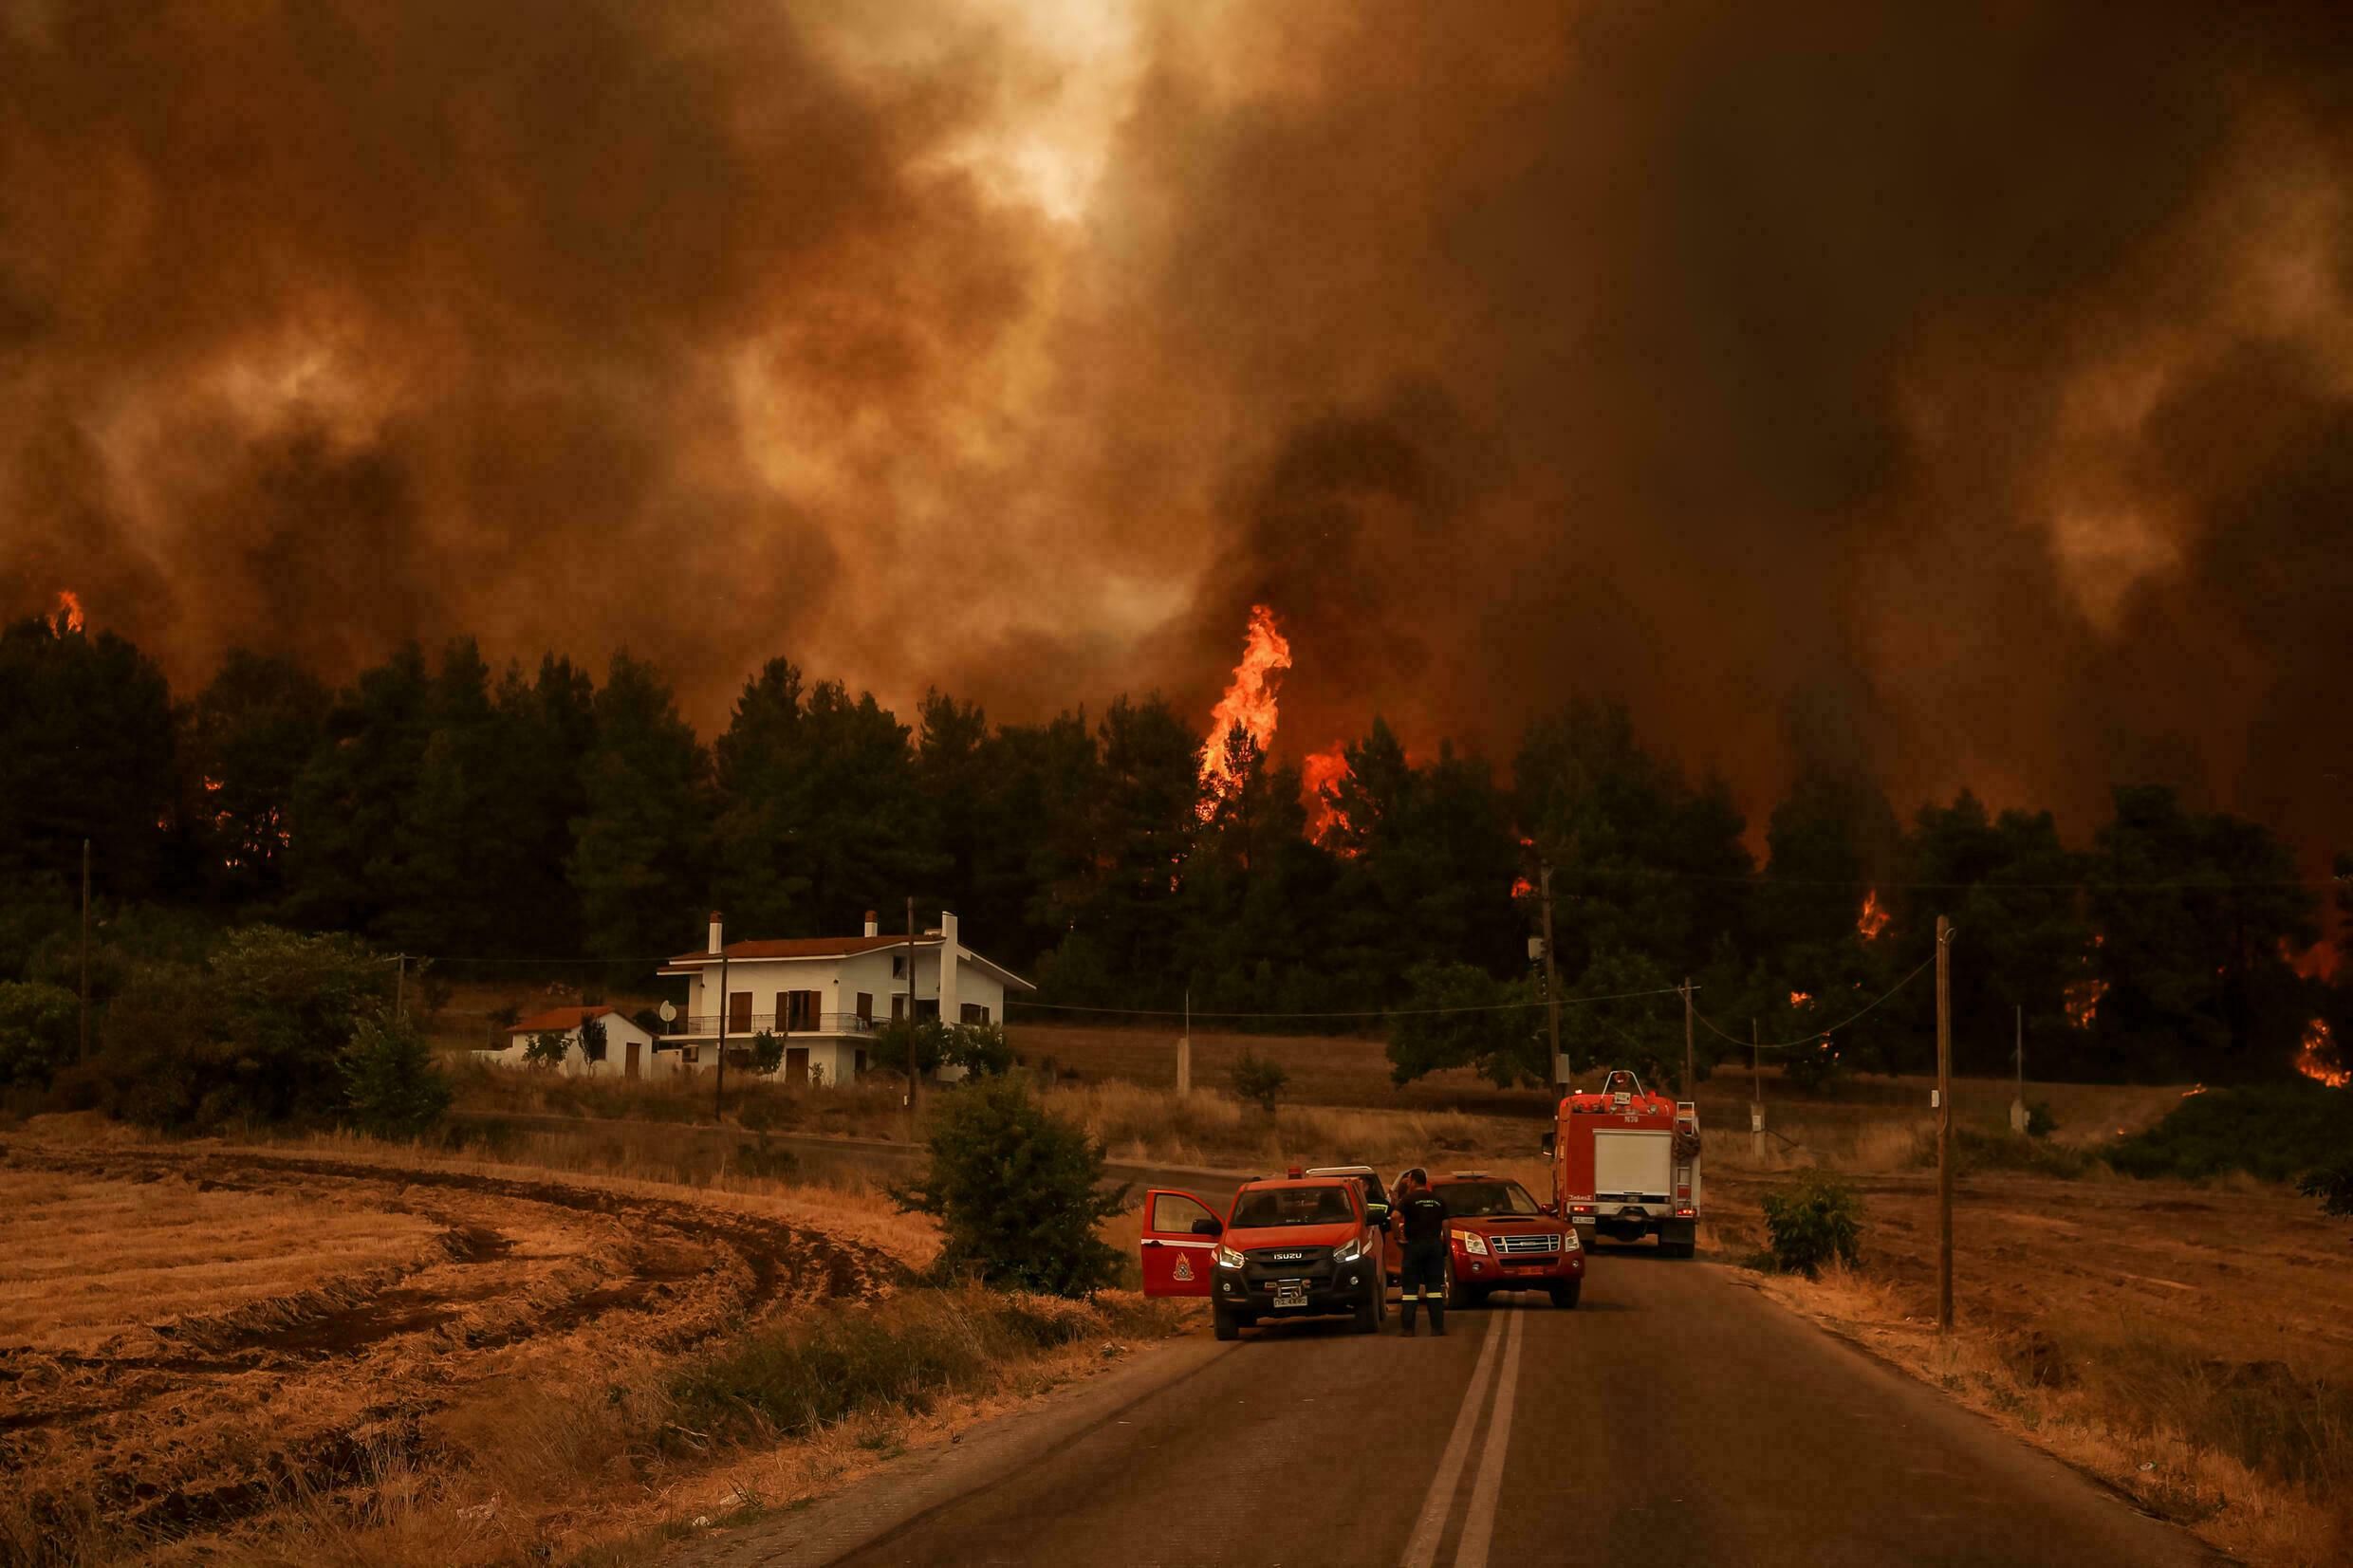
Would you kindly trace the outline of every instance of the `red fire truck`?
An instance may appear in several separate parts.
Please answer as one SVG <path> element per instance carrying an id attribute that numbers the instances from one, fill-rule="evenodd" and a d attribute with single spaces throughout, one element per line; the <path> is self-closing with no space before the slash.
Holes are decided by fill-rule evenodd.
<path id="1" fill-rule="evenodd" d="M 1663 1254 L 1690 1258 L 1701 1208 L 1701 1142 L 1695 1104 L 1646 1092 L 1633 1071 L 1612 1070 L 1598 1092 L 1571 1093 L 1559 1101 L 1555 1130 L 1543 1140 L 1552 1165 L 1553 1193 L 1560 1214 L 1573 1223 L 1586 1242 L 1597 1234 L 1626 1243 L 1655 1234 Z"/>

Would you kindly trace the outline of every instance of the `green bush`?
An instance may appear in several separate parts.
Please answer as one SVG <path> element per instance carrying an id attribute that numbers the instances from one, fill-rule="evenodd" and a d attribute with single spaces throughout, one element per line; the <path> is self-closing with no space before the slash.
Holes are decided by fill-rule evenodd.
<path id="1" fill-rule="evenodd" d="M 1952 1134 L 1956 1173 L 1964 1175 L 1993 1169 L 2068 1179 L 2083 1176 L 2098 1163 L 2096 1156 L 2080 1149 L 2038 1139 L 2023 1139 L 2007 1133 L 1995 1134 L 1955 1125 Z M 1912 1158 L 1913 1166 L 1933 1169 L 1936 1160 L 1936 1141 L 1934 1130 L 1923 1130 L 1917 1137 Z"/>
<path id="2" fill-rule="evenodd" d="M 943 1064 L 961 1067 L 973 1077 L 1001 1076 L 1013 1066 L 1013 1053 L 1001 1024 L 959 1024 L 949 1030 L 941 1054 Z"/>
<path id="3" fill-rule="evenodd" d="M 438 1122 L 449 1107 L 453 1091 L 421 1033 L 408 1020 L 377 1016 L 361 1018 L 340 1062 L 343 1079 L 347 1121 L 360 1131 L 381 1138 L 416 1137 Z"/>
<path id="4" fill-rule="evenodd" d="M 1100 1222 L 1122 1211 L 1125 1190 L 1104 1191 L 1102 1150 L 1077 1125 L 1046 1112 L 1017 1078 L 982 1079 L 963 1092 L 944 1098 L 932 1117 L 929 1169 L 917 1186 L 892 1192 L 901 1208 L 938 1216 L 945 1236 L 939 1266 L 946 1274 L 973 1274 L 984 1282 L 1064 1296 L 1085 1296 L 1117 1281 L 1121 1257 L 1096 1235 Z"/>
<path id="5" fill-rule="evenodd" d="M 1229 1083 L 1237 1098 L 1271 1116 L 1282 1092 L 1288 1082 L 1288 1073 L 1277 1063 L 1246 1050 L 1229 1071 Z"/>
<path id="6" fill-rule="evenodd" d="M 2322 1203 L 2324 1213 L 2333 1217 L 2353 1216 L 2353 1156 L 2347 1156 L 2329 1166 L 2309 1172 L 2299 1182 L 2299 1190 L 2304 1195 L 2317 1199 Z"/>
<path id="7" fill-rule="evenodd" d="M 2265 1180 L 2287 1182 L 2335 1163 L 2353 1143 L 2353 1094 L 2299 1079 L 2287 1082 L 2213 1089 L 2181 1100 L 2161 1122 L 2110 1148 L 2105 1156 L 2118 1171 L 2135 1176 L 2203 1180 L 2239 1170 Z"/>
<path id="8" fill-rule="evenodd" d="M 35 1089 L 46 1086 L 57 1071 L 75 1060 L 79 1046 L 79 999 L 75 992 L 58 986 L 36 983 L 0 983 L 0 1087 L 13 1085 Z"/>
<path id="9" fill-rule="evenodd" d="M 2028 1107 L 2026 1126 L 2025 1130 L 2029 1136 L 2035 1138 L 2045 1138 L 2057 1130 L 2059 1124 L 2047 1101 L 2037 1101 Z"/>
<path id="10" fill-rule="evenodd" d="M 533 1034 L 526 1045 L 524 1059 L 527 1063 L 535 1067 L 560 1067 L 569 1051 L 569 1037 L 565 1030 L 544 1030 Z"/>
<path id="11" fill-rule="evenodd" d="M 1858 1263 L 1862 1217 L 1862 1200 L 1848 1182 L 1815 1171 L 1805 1174 L 1787 1190 L 1767 1193 L 1762 1200 L 1772 1260 L 1779 1270 L 1815 1276 L 1822 1265 L 1835 1261 L 1850 1264 Z"/>
<path id="12" fill-rule="evenodd" d="M 761 1030 L 752 1037 L 750 1052 L 753 1070 L 764 1075 L 772 1075 L 780 1069 L 784 1060 L 785 1048 L 783 1042 L 771 1030 Z"/>

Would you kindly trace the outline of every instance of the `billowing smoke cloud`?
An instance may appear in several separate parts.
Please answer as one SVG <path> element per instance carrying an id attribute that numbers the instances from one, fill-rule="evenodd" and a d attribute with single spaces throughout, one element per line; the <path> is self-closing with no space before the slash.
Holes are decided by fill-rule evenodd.
<path id="1" fill-rule="evenodd" d="M 2158 776 L 2292 828 L 2318 856 L 2353 802 L 2353 49 L 2333 6 L 2019 6 L 1993 15 L 1917 7 L 1261 5 L 622 5 L 13 8 L 0 17 L 0 590 L 29 610 L 62 585 L 194 679 L 232 642 L 292 650 L 341 674 L 403 636 L 478 631 L 493 655 L 628 645 L 666 664 L 709 724 L 756 661 L 777 651 L 904 699 L 935 683 L 1017 715 L 1158 683 L 1208 713 L 1253 601 L 1276 606 L 1295 650 L 1278 746 L 1320 748 L 1384 710 L 1420 746 L 1447 733 L 1499 751 L 1530 711 L 1571 692 L 1625 697 L 1652 736 L 1762 804 L 1803 759 L 1872 767 L 1900 805 L 1971 783 L 1996 800 L 2059 803 L 2080 830 L 2112 779 Z"/>

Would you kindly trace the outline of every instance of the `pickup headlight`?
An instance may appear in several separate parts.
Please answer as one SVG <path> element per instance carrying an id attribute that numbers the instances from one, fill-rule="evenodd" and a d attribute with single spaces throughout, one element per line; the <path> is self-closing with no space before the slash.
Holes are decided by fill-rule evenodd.
<path id="1" fill-rule="evenodd" d="M 1362 1238 L 1358 1238 L 1334 1248 L 1331 1261 L 1337 1265 L 1344 1265 L 1363 1257 L 1364 1245 Z"/>
<path id="2" fill-rule="evenodd" d="M 1217 1266 L 1232 1269 L 1238 1270 L 1244 1267 L 1245 1261 L 1241 1253 L 1232 1247 L 1221 1245 L 1215 1250 L 1214 1258 Z"/>
<path id="3" fill-rule="evenodd" d="M 1456 1230 L 1454 1237 L 1469 1253 L 1483 1257 L 1488 1255 L 1490 1249 L 1482 1236 L 1466 1230 Z"/>
<path id="4" fill-rule="evenodd" d="M 1556 1239 L 1564 1251 L 1575 1251 L 1581 1249 L 1581 1243 L 1576 1230 L 1572 1228 Z"/>

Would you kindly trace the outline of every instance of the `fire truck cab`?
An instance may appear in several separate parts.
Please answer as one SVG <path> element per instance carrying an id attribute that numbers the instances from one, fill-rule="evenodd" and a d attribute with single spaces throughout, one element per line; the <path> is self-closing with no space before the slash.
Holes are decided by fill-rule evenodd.
<path id="1" fill-rule="evenodd" d="M 1286 1177 L 1261 1178 L 1241 1185 L 1223 1219 L 1192 1192 L 1153 1189 L 1145 1196 L 1139 1251 L 1146 1296 L 1208 1298 L 1212 1301 L 1215 1337 L 1228 1340 L 1263 1319 L 1346 1314 L 1358 1333 L 1374 1333 L 1386 1314 L 1384 1227 L 1361 1180 L 1352 1175 L 1309 1176 L 1295 1169 Z"/>
<path id="2" fill-rule="evenodd" d="M 1692 1257 L 1701 1207 L 1701 1141 L 1695 1104 L 1648 1093 L 1632 1071 L 1612 1070 L 1598 1092 L 1568 1094 L 1558 1104 L 1555 1130 L 1543 1140 L 1552 1167 L 1554 1197 L 1560 1211 L 1588 1243 L 1597 1234 L 1626 1243 L 1656 1235 L 1662 1254 Z"/>

